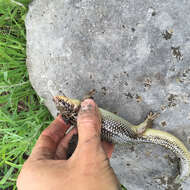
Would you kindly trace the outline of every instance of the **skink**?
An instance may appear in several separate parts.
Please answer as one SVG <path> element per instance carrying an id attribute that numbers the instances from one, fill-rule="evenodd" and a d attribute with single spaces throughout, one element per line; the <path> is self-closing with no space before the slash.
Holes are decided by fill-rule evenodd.
<path id="1" fill-rule="evenodd" d="M 101 108 L 98 108 L 101 114 L 102 120 L 102 126 L 101 135 L 102 139 L 109 142 L 122 144 L 129 143 L 150 143 L 160 145 L 165 147 L 175 153 L 180 160 L 180 173 L 173 182 L 180 183 L 190 176 L 190 153 L 183 143 L 177 138 L 170 133 L 154 129 L 149 129 L 152 125 L 152 121 L 156 118 L 156 114 L 150 113 L 145 121 L 138 125 L 134 125 L 130 123 L 124 119 L 112 113 Z M 76 126 L 78 112 L 80 108 L 80 101 L 76 99 L 71 99 L 65 96 L 55 96 L 53 100 L 54 100 L 57 108 L 60 112 L 65 120 L 66 120 L 72 125 Z"/>

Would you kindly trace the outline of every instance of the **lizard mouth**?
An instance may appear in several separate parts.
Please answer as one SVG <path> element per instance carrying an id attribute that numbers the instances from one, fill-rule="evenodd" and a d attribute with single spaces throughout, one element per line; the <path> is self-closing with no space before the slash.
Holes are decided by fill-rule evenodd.
<path id="1" fill-rule="evenodd" d="M 55 104 L 57 109 L 62 116 L 62 117 L 66 123 L 68 123 L 72 125 L 74 125 L 76 126 L 77 121 L 77 117 L 80 107 L 80 101 L 75 99 L 71 99 L 65 96 L 56 96 L 52 98 L 54 99 L 53 100 Z"/>

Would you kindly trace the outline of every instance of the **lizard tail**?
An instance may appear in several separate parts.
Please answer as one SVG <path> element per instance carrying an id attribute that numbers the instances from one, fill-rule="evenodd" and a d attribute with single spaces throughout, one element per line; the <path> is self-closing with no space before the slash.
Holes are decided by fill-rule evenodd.
<path id="1" fill-rule="evenodd" d="M 139 140 L 143 142 L 147 142 L 160 145 L 166 147 L 166 148 L 171 150 L 172 152 L 176 154 L 176 155 L 180 160 L 180 173 L 176 178 L 174 182 L 176 183 L 180 183 L 190 176 L 190 153 L 183 143 L 177 138 L 171 134 L 166 132 L 154 129 L 148 129 L 143 133 L 142 137 L 138 137 L 140 138 Z"/>

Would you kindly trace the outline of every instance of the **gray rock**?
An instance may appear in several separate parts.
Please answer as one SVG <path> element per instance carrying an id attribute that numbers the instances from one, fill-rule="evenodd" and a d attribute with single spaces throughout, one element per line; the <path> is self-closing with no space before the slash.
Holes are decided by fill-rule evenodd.
<path id="1" fill-rule="evenodd" d="M 160 117 L 156 120 L 153 127 L 170 132 L 182 140 L 190 150 L 190 53 L 190 13 L 190 1 L 184 0 L 178 1 L 166 0 L 135 0 L 67 0 L 63 1 L 57 0 L 35 0 L 31 5 L 26 19 L 27 39 L 27 64 L 31 82 L 38 95 L 42 97 L 54 117 L 57 113 L 52 97 L 63 93 L 70 97 L 81 99 L 91 88 L 96 90 L 95 99 L 99 106 L 118 114 L 134 124 L 142 122 L 145 118 L 148 112 L 152 111 L 161 113 Z M 174 155 L 170 151 L 158 146 L 141 144 L 132 147 L 128 146 L 116 146 L 111 163 L 119 179 L 129 190 L 154 189 L 179 189 L 179 187 L 170 185 L 170 177 L 176 175 L 177 169 L 177 162 Z M 181 187 L 185 190 L 189 189 L 190 182 L 186 181 Z"/>

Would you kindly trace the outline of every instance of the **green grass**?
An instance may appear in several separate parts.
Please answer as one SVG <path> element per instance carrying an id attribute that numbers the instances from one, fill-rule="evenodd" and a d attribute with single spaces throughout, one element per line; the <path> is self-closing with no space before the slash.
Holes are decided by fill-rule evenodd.
<path id="1" fill-rule="evenodd" d="M 25 62 L 26 56 L 26 39 L 24 21 L 25 16 L 27 12 L 27 6 L 30 0 L 23 0 L 17 1 L 23 4 L 17 4 L 9 0 L 0 0 L 0 189 L 16 189 L 15 183 L 19 172 L 23 163 L 30 153 L 33 146 L 40 133 L 53 119 L 48 111 L 40 99 L 32 88 L 28 78 L 28 74 Z"/>
<path id="2" fill-rule="evenodd" d="M 39 97 L 37 96 L 30 83 L 26 65 L 26 37 L 24 21 L 27 11 L 27 7 L 30 1 L 31 0 L 0 0 L 0 189 L 16 189 L 16 180 L 22 165 L 30 153 L 32 148 L 43 129 L 48 126 L 53 119 L 47 109 L 43 104 Z M 125 189 L 122 185 L 122 189 L 125 190 Z"/>

